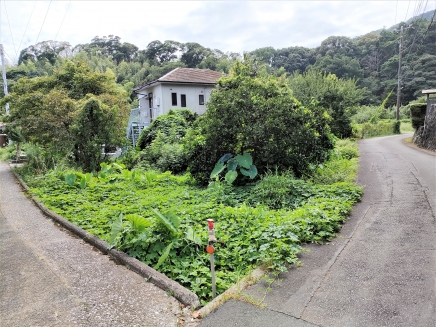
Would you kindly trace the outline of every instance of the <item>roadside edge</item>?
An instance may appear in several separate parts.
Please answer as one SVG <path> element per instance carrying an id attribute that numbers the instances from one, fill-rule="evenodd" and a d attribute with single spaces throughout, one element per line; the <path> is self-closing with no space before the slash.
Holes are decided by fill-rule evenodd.
<path id="1" fill-rule="evenodd" d="M 96 248 L 102 253 L 110 256 L 119 263 L 125 266 L 161 289 L 170 293 L 183 304 L 187 306 L 191 306 L 194 310 L 201 306 L 198 296 L 175 281 L 169 278 L 163 274 L 146 265 L 135 258 L 131 257 L 124 252 L 116 249 L 111 249 L 108 243 L 93 235 L 87 232 L 83 229 L 75 225 L 61 216 L 48 209 L 45 205 L 40 202 L 30 193 L 30 189 L 14 169 L 10 169 L 16 179 L 24 191 L 28 194 L 30 198 L 43 213 L 45 215 L 66 229 Z"/>

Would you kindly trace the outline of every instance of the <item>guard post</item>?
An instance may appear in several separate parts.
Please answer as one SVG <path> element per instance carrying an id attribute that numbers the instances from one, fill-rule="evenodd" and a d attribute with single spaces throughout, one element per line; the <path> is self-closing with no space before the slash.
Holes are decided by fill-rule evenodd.
<path id="1" fill-rule="evenodd" d="M 214 221 L 213 219 L 207 219 L 208 227 L 209 230 L 208 235 L 209 235 L 208 240 L 208 247 L 207 245 L 206 250 L 210 255 L 211 276 L 212 278 L 212 294 L 213 300 L 216 296 L 216 282 L 215 277 L 214 256 L 214 252 L 215 250 L 213 244 L 217 241 L 215 236 Z"/>

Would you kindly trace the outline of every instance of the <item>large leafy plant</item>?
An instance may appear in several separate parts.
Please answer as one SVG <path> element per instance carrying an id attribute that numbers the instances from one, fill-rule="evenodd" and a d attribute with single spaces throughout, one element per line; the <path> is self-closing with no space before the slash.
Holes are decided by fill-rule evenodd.
<path id="1" fill-rule="evenodd" d="M 255 165 L 253 165 L 253 161 L 252 157 L 249 153 L 245 153 L 241 155 L 233 156 L 233 154 L 227 153 L 219 159 L 211 173 L 210 176 L 211 179 L 216 179 L 218 180 L 220 173 L 227 169 L 227 172 L 224 177 L 225 181 L 229 184 L 231 184 L 234 182 L 238 175 L 237 169 L 239 168 L 240 173 L 245 176 L 249 177 L 250 179 L 254 179 L 257 175 L 257 169 Z"/>

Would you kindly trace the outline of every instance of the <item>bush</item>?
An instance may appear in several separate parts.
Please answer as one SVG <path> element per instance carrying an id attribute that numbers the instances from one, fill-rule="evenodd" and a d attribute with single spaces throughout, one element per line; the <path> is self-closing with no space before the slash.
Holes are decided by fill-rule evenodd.
<path id="1" fill-rule="evenodd" d="M 308 69 L 304 74 L 295 73 L 289 79 L 289 85 L 293 91 L 293 95 L 307 107 L 313 99 L 317 101 L 321 107 L 327 110 L 332 119 L 329 123 L 332 133 L 336 136 L 340 138 L 350 137 L 352 132 L 351 121 L 350 117 L 354 107 L 359 104 L 361 99 L 363 98 L 364 90 L 357 87 L 356 80 L 340 78 L 333 74 L 322 73 L 313 69 Z"/>
<path id="2" fill-rule="evenodd" d="M 358 161 L 356 157 L 350 160 L 346 159 L 342 159 L 330 161 L 324 164 L 317 167 L 314 172 L 309 178 L 313 183 L 320 184 L 327 184 L 325 185 L 333 184 L 339 182 L 354 182 L 357 174 L 358 166 Z"/>
<path id="3" fill-rule="evenodd" d="M 140 157 L 140 166 L 146 168 L 150 167 L 159 170 L 163 172 L 168 171 L 175 173 L 179 173 L 185 171 L 187 167 L 187 156 L 182 144 L 168 142 L 168 139 L 162 132 L 158 131 L 157 135 L 153 142 L 142 151 Z"/>
<path id="4" fill-rule="evenodd" d="M 353 133 L 354 137 L 359 138 L 365 138 L 378 136 L 382 136 L 398 134 L 402 132 L 397 133 L 401 127 L 401 124 L 395 120 L 381 120 L 376 123 L 371 123 L 357 124 L 353 125 Z"/>
<path id="5" fill-rule="evenodd" d="M 396 113 L 395 109 L 393 108 L 383 108 L 381 111 L 379 106 L 361 106 L 358 110 L 351 118 L 352 122 L 358 124 L 369 122 L 376 114 L 378 119 L 395 119 Z"/>
<path id="6" fill-rule="evenodd" d="M 254 164 L 260 173 L 265 173 L 268 169 L 286 170 L 290 169 L 297 175 L 301 175 L 307 168 L 310 163 L 320 163 L 327 159 L 333 144 L 328 124 L 329 117 L 325 110 L 312 102 L 309 106 L 304 106 L 292 96 L 292 91 L 286 84 L 285 80 L 257 72 L 255 65 L 247 56 L 245 62 L 238 62 L 233 68 L 231 76 L 220 78 L 208 104 L 208 109 L 198 128 L 198 133 L 193 133 L 190 137 L 198 140 L 193 149 L 189 167 L 192 174 L 199 182 L 206 183 L 215 164 L 224 153 L 251 153 L 254 159 Z"/>
<path id="7" fill-rule="evenodd" d="M 262 204 L 267 206 L 271 209 L 277 209 L 288 208 L 292 209 L 297 207 L 310 193 L 310 186 L 305 181 L 301 180 L 295 179 L 292 173 L 288 172 L 280 175 L 276 172 L 275 174 L 271 173 L 266 173 L 253 189 L 248 199 L 248 203 L 254 206 L 258 204 Z"/>
<path id="8" fill-rule="evenodd" d="M 172 109 L 166 114 L 159 116 L 146 128 L 142 132 L 138 140 L 138 147 L 144 149 L 153 142 L 159 132 L 167 136 L 172 136 L 172 141 L 179 142 L 181 138 L 185 136 L 187 128 L 195 121 L 198 116 L 197 114 L 192 112 L 188 109 Z"/>
<path id="9" fill-rule="evenodd" d="M 396 134 L 401 134 L 401 121 L 397 121 L 393 123 L 393 133 Z"/>
<path id="10" fill-rule="evenodd" d="M 341 140 L 337 140 L 335 146 L 335 153 L 338 159 L 350 159 L 358 157 L 359 155 L 358 147 L 356 142 L 349 139 L 343 139 Z"/>
<path id="11" fill-rule="evenodd" d="M 121 155 L 118 159 L 119 162 L 125 165 L 127 169 L 131 170 L 137 166 L 140 160 L 140 152 L 138 151 L 134 148 L 130 146 L 130 147 L 127 148 L 126 152 Z"/>
<path id="12" fill-rule="evenodd" d="M 0 161 L 7 161 L 13 159 L 15 156 L 15 151 L 16 153 L 15 146 L 13 145 L 9 145 L 5 147 L 0 147 Z"/>
<path id="13" fill-rule="evenodd" d="M 416 131 L 419 127 L 424 125 L 424 123 L 426 112 L 426 103 L 414 103 L 409 105 L 410 107 L 410 113 L 412 125 Z"/>

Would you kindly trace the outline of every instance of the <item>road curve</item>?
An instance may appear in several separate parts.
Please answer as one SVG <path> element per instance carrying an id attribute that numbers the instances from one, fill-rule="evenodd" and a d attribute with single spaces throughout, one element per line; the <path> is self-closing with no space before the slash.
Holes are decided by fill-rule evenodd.
<path id="1" fill-rule="evenodd" d="M 361 156 L 358 183 L 365 187 L 362 201 L 355 206 L 351 216 L 336 239 L 325 246 L 312 245 L 306 246 L 310 251 L 302 255 L 303 267 L 293 268 L 274 283 L 271 290 L 265 293 L 266 285 L 262 282 L 248 289 L 247 293 L 253 301 L 262 299 L 266 307 L 262 309 L 243 302 L 232 300 L 205 318 L 200 326 L 237 326 L 352 327 L 401 326 L 436 327 L 436 156 L 418 150 L 405 145 L 402 141 L 406 135 L 367 139 L 359 142 Z"/>

